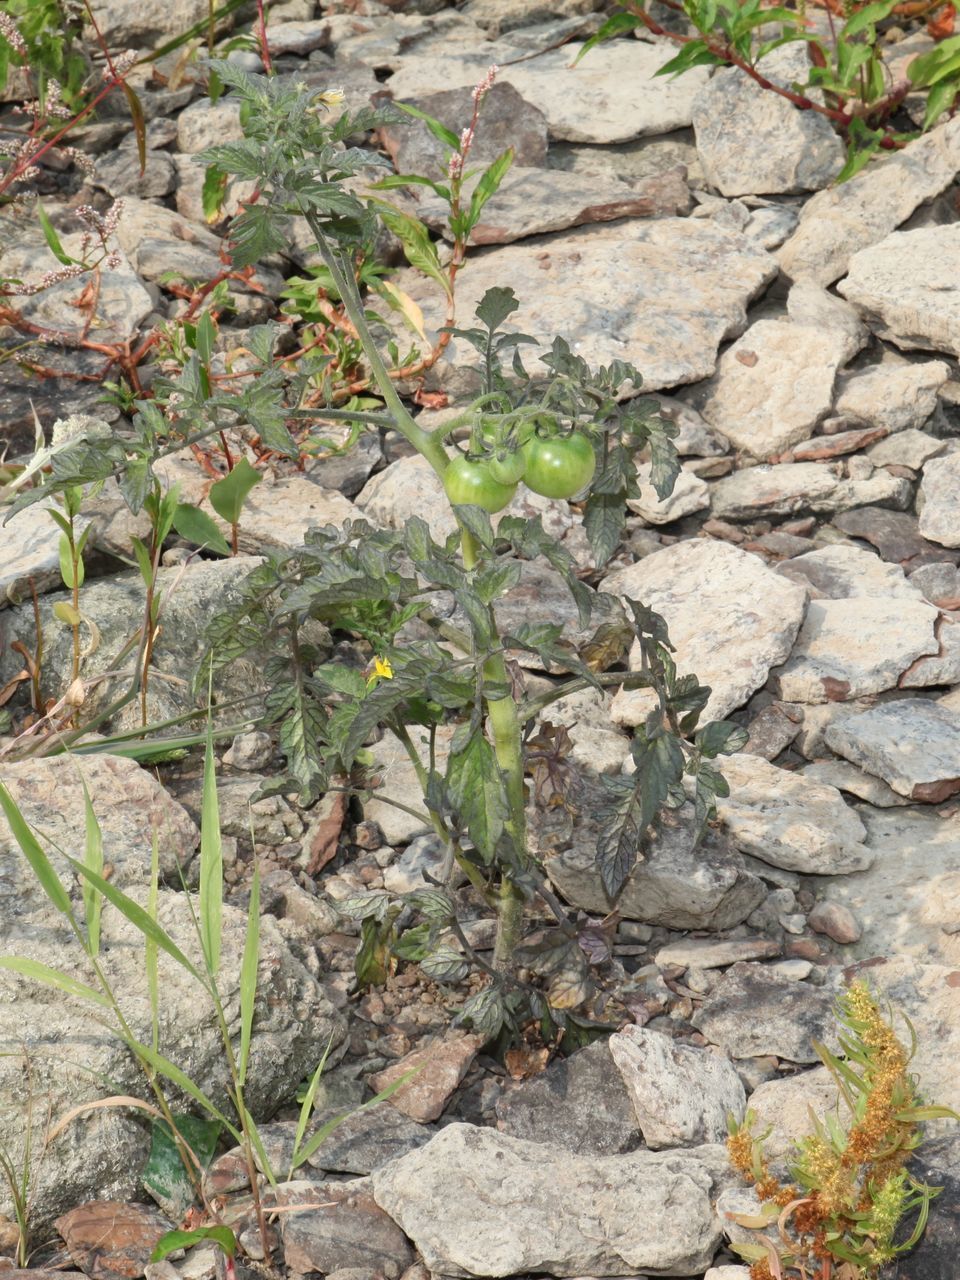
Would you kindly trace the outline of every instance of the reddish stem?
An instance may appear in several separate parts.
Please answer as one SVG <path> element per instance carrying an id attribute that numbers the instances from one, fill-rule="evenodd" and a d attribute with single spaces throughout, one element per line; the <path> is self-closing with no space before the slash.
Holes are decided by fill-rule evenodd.
<path id="1" fill-rule="evenodd" d="M 273 74 L 272 65 L 266 32 L 266 26 L 264 8 L 264 0 L 257 0 L 258 21 L 257 32 L 264 69 L 267 75 Z"/>

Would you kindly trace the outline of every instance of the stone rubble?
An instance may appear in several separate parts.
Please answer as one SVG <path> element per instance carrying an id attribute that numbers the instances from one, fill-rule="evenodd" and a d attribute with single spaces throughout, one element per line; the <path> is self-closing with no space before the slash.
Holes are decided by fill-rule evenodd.
<path id="1" fill-rule="evenodd" d="M 798 111 L 732 68 L 655 76 L 676 46 L 657 38 L 609 40 L 573 62 L 603 17 L 599 0 L 349 0 L 271 4 L 267 34 L 278 72 L 313 91 L 343 84 L 349 106 L 409 101 L 459 134 L 473 114 L 472 87 L 498 62 L 471 161 L 482 168 L 513 146 L 515 163 L 484 211 L 458 279 L 457 324 L 465 324 L 488 287 L 511 284 L 521 305 L 508 324 L 539 342 L 523 352 L 529 370 L 558 334 L 592 364 L 632 361 L 679 430 L 680 478 L 667 500 L 655 495 L 645 453 L 621 550 L 599 569 L 585 544 L 580 507 L 520 492 L 505 514 L 541 518 L 598 593 L 595 626 L 635 598 L 665 616 L 678 668 L 712 689 L 704 719 L 731 718 L 750 735 L 745 750 L 715 762 L 731 788 L 699 844 L 688 808 L 668 815 L 613 904 L 596 871 L 598 776 L 630 772 L 630 735 L 656 705 L 644 691 L 568 694 L 544 717 L 570 730 L 579 812 L 530 810 L 530 841 L 552 889 L 590 925 L 614 918 L 609 973 L 623 1003 L 620 1030 L 564 1057 L 494 1061 L 477 1036 L 448 1026 L 458 986 L 406 988 L 419 970 L 405 961 L 383 989 L 357 990 L 352 968 L 359 927 L 336 904 L 371 890 L 398 895 L 433 886 L 444 861 L 404 746 L 391 734 L 370 745 L 382 787 L 357 822 L 345 806 L 299 811 L 292 795 L 257 797 L 279 766 L 269 735 L 242 730 L 222 756 L 221 812 L 227 884 L 242 889 L 224 906 L 225 1008 L 234 1020 L 245 926 L 241 857 L 264 856 L 260 982 L 248 1098 L 279 1176 L 275 1229 L 287 1268 L 353 1280 L 447 1277 L 696 1275 L 704 1280 L 747 1280 L 722 1252 L 723 1209 L 752 1203 L 722 1151 L 726 1112 L 755 1111 L 775 1171 L 838 1097 L 813 1041 L 835 1046 L 833 1001 L 859 973 L 917 1028 L 916 1068 L 924 1096 L 958 1108 L 960 920 L 960 313 L 958 309 L 960 120 L 948 120 L 836 186 L 844 146 L 822 115 Z M 133 71 L 146 122 L 147 166 L 140 174 L 135 140 L 110 110 L 80 131 L 96 168 L 84 200 L 126 199 L 89 338 L 132 343 L 183 307 L 168 273 L 201 285 L 222 271 L 225 222 L 204 219 L 202 149 L 243 136 L 232 96 L 209 102 L 189 68 L 176 82 Z M 437 477 L 388 433 L 287 475 L 269 468 L 243 508 L 237 561 L 197 558 L 171 546 L 160 575 L 164 606 L 147 706 L 153 721 L 197 710 L 189 682 L 207 615 L 271 549 L 298 546 L 306 529 L 360 518 L 393 529 L 420 515 L 440 542 L 455 529 Z M 84 857 L 84 782 L 101 821 L 110 882 L 142 899 L 159 829 L 160 920 L 184 951 L 197 953 L 180 881 L 197 884 L 197 779 L 105 754 L 9 760 L 0 736 L 0 781 L 49 843 L 50 860 L 79 910 L 79 884 L 62 854 Z M 134 1206 L 150 1133 L 129 1111 L 86 1110 L 59 1138 L 35 1180 L 35 1219 L 58 1224 L 80 1269 L 141 1275 L 160 1217 Z M 128 1094 L 145 1090 L 121 1042 L 91 1021 L 85 1004 L 0 967 L 0 1039 L 29 1055 L 33 1087 L 66 1109 L 101 1096 L 90 1067 Z M 29 705 L 35 590 L 44 634 L 44 691 L 63 686 L 72 662 L 56 524 L 36 506 L 0 526 L 0 712 Z M 146 535 L 110 482 L 77 522 L 90 521 L 83 715 L 101 710 L 144 602 L 131 539 Z M 26 380 L 16 361 L 0 362 L 0 415 L 10 456 L 30 452 L 35 422 L 83 411 L 124 426 L 120 408 L 99 403 L 102 357 L 49 344 L 50 376 Z M 0 819 L 0 928 L 3 950 L 91 978 Z M 222 1105 L 227 1084 L 210 1011 L 169 957 L 161 957 L 167 1053 Z M 925 1239 L 900 1265 L 903 1280 L 954 1280 L 955 1130 L 938 1120 L 918 1157 L 919 1174 L 946 1186 Z M 248 326 L 277 316 L 286 277 L 318 262 L 312 235 L 299 219 L 285 248 L 231 288 L 234 309 L 219 319 L 222 352 L 242 350 Z M 207 0 L 93 0 L 93 13 L 110 48 L 147 50 L 207 17 Z M 331 1050 L 310 1132 L 415 1066 L 422 1070 L 387 1102 L 351 1115 L 296 1173 L 290 1170 L 297 1105 L 271 1117 Z M 104 914 L 102 959 L 138 1035 L 149 1039 L 150 1004 L 138 935 L 116 911 Z M 555 572 L 537 560 L 498 608 L 501 622 L 562 620 L 577 642 L 586 641 Z M 475 350 L 456 338 L 416 395 L 429 430 L 479 390 Z M 369 137 L 397 172 L 444 178 L 448 152 L 421 120 Z M 2 210 L 3 273 L 24 278 L 58 266 L 38 228 L 12 206 Z M 16 1161 L 26 1148 L 22 1058 L 0 1056 L 0 1139 Z M 17 303 L 29 321 L 77 334 L 76 285 L 69 279 Z M 437 285 L 406 266 L 390 276 L 421 310 L 428 339 L 446 319 Z M 164 458 L 156 473 L 209 512 L 209 477 L 189 454 Z M 255 655 L 217 677 L 214 697 L 263 700 L 266 677 Z M 247 1196 L 250 1172 L 236 1148 L 219 1155 L 205 1177 L 208 1194 Z M 214 1280 L 210 1249 L 146 1268 L 147 1280 Z M 443 241 L 446 209 L 424 186 L 390 194 Z M 110 1231 L 133 1242 L 91 1263 L 84 1233 L 117 1200 Z M 804 76 L 805 51 L 787 44 L 764 59 L 765 73 L 785 84 Z M 67 254 L 80 246 L 69 203 L 43 196 Z M 892 76 L 933 45 L 917 32 L 890 47 Z M 530 654 L 521 674 L 530 695 L 552 688 L 559 674 Z M 494 937 L 484 916 L 463 923 L 468 944 L 488 956 Z M 354 853 L 313 874 L 315 845 L 336 858 L 349 832 Z M 140 707 L 126 706 L 99 731 L 137 729 Z M 225 197 L 231 215 L 254 189 L 238 181 Z M 454 728 L 443 725 L 435 744 L 441 768 Z M 258 73 L 259 55 L 239 48 L 230 57 Z M 324 626 L 314 638 L 325 659 L 334 642 Z M 377 245 L 396 264 L 397 241 Z"/>

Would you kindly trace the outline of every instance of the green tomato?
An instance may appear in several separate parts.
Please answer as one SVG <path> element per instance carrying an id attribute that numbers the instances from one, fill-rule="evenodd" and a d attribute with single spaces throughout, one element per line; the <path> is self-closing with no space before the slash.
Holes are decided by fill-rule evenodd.
<path id="1" fill-rule="evenodd" d="M 491 472 L 488 462 L 484 460 L 474 460 L 459 455 L 451 461 L 444 474 L 444 487 L 449 501 L 455 505 L 477 505 L 491 514 L 499 511 L 508 505 L 516 490 L 516 484 L 504 484 L 495 479 Z"/>
<path id="2" fill-rule="evenodd" d="M 506 485 L 516 485 L 523 477 L 526 464 L 524 456 L 521 450 L 511 450 L 504 447 L 497 448 L 488 460 L 490 473 L 498 483 Z"/>
<path id="3" fill-rule="evenodd" d="M 547 437 L 533 436 L 522 449 L 525 460 L 524 482 L 531 491 L 550 498 L 570 499 L 586 488 L 595 474 L 596 462 L 593 446 L 585 435 L 575 432 L 567 436 Z"/>

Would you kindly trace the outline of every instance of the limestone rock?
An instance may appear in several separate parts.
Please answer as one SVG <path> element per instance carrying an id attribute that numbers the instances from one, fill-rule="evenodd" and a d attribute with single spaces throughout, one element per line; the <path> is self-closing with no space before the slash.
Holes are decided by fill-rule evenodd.
<path id="1" fill-rule="evenodd" d="M 730 785 L 730 796 L 718 799 L 718 812 L 738 849 L 775 866 L 807 874 L 837 874 L 862 870 L 870 865 L 872 856 L 864 843 L 866 833 L 862 823 L 833 787 L 815 782 L 799 774 L 780 769 L 757 756 L 744 753 L 719 759 L 719 768 Z"/>
<path id="2" fill-rule="evenodd" d="M 838 369 L 857 349 L 838 342 L 838 331 L 778 320 L 760 319 L 753 324 L 720 358 L 717 372 L 703 391 L 700 409 L 705 420 L 736 447 L 762 460 L 778 455 L 792 445 L 809 438 L 820 420 L 827 416 L 832 405 L 834 380 Z"/>
<path id="3" fill-rule="evenodd" d="M 382 1275 L 399 1275 L 413 1263 L 413 1252 L 402 1231 L 376 1203 L 370 1180 L 363 1178 L 341 1182 L 293 1181 L 279 1184 L 271 1193 L 270 1201 L 282 1208 L 301 1206 L 296 1212 L 282 1212 L 278 1214 L 285 1258 L 288 1266 L 298 1274 L 322 1273 L 329 1274 L 345 1268 L 361 1268 Z"/>
<path id="4" fill-rule="evenodd" d="M 949 375 L 949 367 L 943 361 L 925 361 L 918 363 L 898 363 L 886 362 L 858 371 L 840 375 L 835 409 L 838 414 L 887 428 L 891 433 L 922 426 L 936 408 L 938 391 Z"/>
<path id="5" fill-rule="evenodd" d="M 820 1119 L 825 1119 L 831 1112 L 838 1116 L 844 1128 L 848 1128 L 850 1112 L 841 1100 L 835 1080 L 825 1066 L 818 1066 L 811 1070 L 763 1082 L 750 1095 L 749 1106 L 756 1115 L 755 1133 L 770 1132 L 764 1143 L 764 1152 L 774 1169 L 782 1174 L 797 1155 L 796 1143 L 812 1132 L 811 1111 Z"/>
<path id="6" fill-rule="evenodd" d="M 609 1040 L 598 1040 L 564 1058 L 556 1058 L 542 1073 L 527 1080 L 508 1083 L 496 1106 L 499 1130 L 514 1137 L 565 1149 L 579 1156 L 606 1156 L 635 1150 L 643 1143 L 631 1099 L 612 1057 Z"/>
<path id="7" fill-rule="evenodd" d="M 828 119 L 812 111 L 800 111 L 784 99 L 761 88 L 740 70 L 733 67 L 716 71 L 694 101 L 693 120 L 699 154 L 710 183 L 726 196 L 818 190 L 829 185 L 843 166 L 843 144 Z M 810 66 L 804 44 L 791 44 L 775 50 L 759 61 L 762 74 L 776 83 L 786 85 L 805 80 Z"/>
<path id="8" fill-rule="evenodd" d="M 817 760 L 802 767 L 803 776 L 834 787 L 838 790 L 863 800 L 878 808 L 887 808 L 907 805 L 909 801 L 895 792 L 879 778 L 864 772 L 846 760 L 835 758 L 827 760 Z"/>
<path id="9" fill-rule="evenodd" d="M 691 471 L 682 469 L 671 493 L 666 499 L 660 499 L 649 479 L 651 468 L 650 464 L 640 463 L 638 469 L 639 497 L 627 499 L 627 507 L 650 524 L 657 525 L 665 524 L 710 507 L 709 487 L 705 481 Z"/>
<path id="10" fill-rule="evenodd" d="M 798 228 L 777 254 L 783 271 L 791 280 L 807 277 L 827 286 L 844 274 L 853 255 L 883 239 L 907 218 L 919 205 L 937 195 L 953 181 L 960 162 L 960 122 L 953 120 L 930 131 L 904 148 L 865 168 L 848 182 L 817 193 L 803 208 Z"/>
<path id="11" fill-rule="evenodd" d="M 160 874 L 165 881 L 179 888 L 181 872 L 187 879 L 200 834 L 185 809 L 174 800 L 149 772 L 132 759 L 112 755 L 64 756 L 4 762 L 0 778 L 30 828 L 45 833 L 48 858 L 68 889 L 75 885 L 76 876 L 60 851 L 82 862 L 85 848 L 85 784 L 103 836 L 105 860 L 112 866 L 111 882 L 126 891 L 149 880 L 154 829 L 159 835 Z M 4 817 L 0 816 L 0 914 L 46 901 Z"/>
<path id="12" fill-rule="evenodd" d="M 866 451 L 867 456 L 875 466 L 893 465 L 910 467 L 913 471 L 921 471 L 929 460 L 942 454 L 948 447 L 946 442 L 918 429 L 906 428 L 890 437 L 870 446 Z"/>
<path id="13" fill-rule="evenodd" d="M 883 559 L 892 562 L 902 563 L 906 573 L 911 574 L 921 566 L 945 562 L 958 563 L 960 553 L 946 550 L 920 536 L 917 517 L 905 511 L 886 510 L 876 507 L 863 507 L 842 512 L 831 522 L 835 527 L 850 536 L 863 539 L 876 547 Z"/>
<path id="14" fill-rule="evenodd" d="M 432 1121 L 440 1116 L 450 1097 L 465 1075 L 482 1043 L 482 1037 L 461 1032 L 449 1034 L 438 1042 L 425 1044 L 370 1078 L 370 1083 L 378 1094 L 411 1070 L 418 1072 L 412 1079 L 394 1092 L 388 1100 L 390 1105 L 403 1114 L 420 1123 Z"/>
<path id="15" fill-rule="evenodd" d="M 469 317 L 487 289 L 510 281 L 520 304 L 506 327 L 534 335 L 547 349 L 555 334 L 567 338 L 575 351 L 592 365 L 609 364 L 614 357 L 629 359 L 642 372 L 645 392 L 699 380 L 713 373 L 718 343 L 742 331 L 746 306 L 776 274 L 773 258 L 742 235 L 687 218 L 659 218 L 582 229 L 558 235 L 545 244 L 507 244 L 494 255 L 471 255 L 458 276 L 458 313 Z M 437 375 L 449 391 L 465 398 L 479 393 L 479 353 L 455 338 Z M 394 279 L 421 307 L 428 332 L 444 323 L 445 305 L 434 284 L 411 270 L 403 270 Z M 536 347 L 524 351 L 525 364 L 534 370 Z"/>
<path id="16" fill-rule="evenodd" d="M 779 943 L 768 938 L 749 938 L 713 939 L 690 938 L 679 942 L 671 943 L 656 952 L 655 961 L 661 969 L 670 965 L 679 965 L 689 969 L 703 970 L 724 967 L 742 961 L 771 958 L 779 955 L 781 950 Z"/>
<path id="17" fill-rule="evenodd" d="M 778 567 L 778 573 L 799 584 L 808 583 L 814 598 L 843 599 L 861 597 L 923 600 L 923 595 L 918 586 L 907 580 L 901 566 L 887 563 L 872 553 L 849 544 L 834 544 L 793 558 Z"/>
<path id="18" fill-rule="evenodd" d="M 573 66 L 582 45 L 575 41 L 513 65 L 501 65 L 497 80 L 512 85 L 526 101 L 534 103 L 546 117 L 552 138 L 574 142 L 610 144 L 689 127 L 695 97 L 708 78 L 702 67 L 674 79 L 655 78 L 657 70 L 675 54 L 672 44 L 665 40 L 637 42 L 616 40 L 602 44 Z M 487 68 L 479 59 L 475 46 L 451 47 L 447 55 L 425 60 L 413 50 L 388 83 L 393 98 L 415 97 L 441 83 L 450 87 L 474 85 Z M 486 54 L 486 64 L 494 59 Z"/>
<path id="19" fill-rule="evenodd" d="M 62 532 L 51 517 L 47 515 L 40 503 L 18 513 L 4 523 L 0 523 L 0 609 L 29 595 L 31 581 L 39 594 L 61 584 L 59 549 Z M 91 520 L 85 513 L 75 520 L 75 529 L 79 537 Z"/>
<path id="20" fill-rule="evenodd" d="M 904 349 L 933 349 L 960 356 L 960 302 L 943 283 L 955 277 L 960 267 L 960 224 L 896 232 L 857 253 L 850 259 L 848 276 L 837 286 L 841 292 L 883 336 Z M 946 128 L 955 128 L 956 122 L 952 120 Z"/>
<path id="21" fill-rule="evenodd" d="M 774 675 L 779 695 L 789 701 L 812 703 L 853 698 L 895 688 L 903 675 L 918 658 L 940 651 L 935 631 L 937 611 L 924 601 L 882 597 L 863 597 L 853 609 L 846 600 L 823 599 L 811 601 L 790 658 Z"/>
<path id="22" fill-rule="evenodd" d="M 546 168 L 527 168 L 514 165 L 508 171 L 497 191 L 485 205 L 480 219 L 470 233 L 470 243 L 478 246 L 510 243 L 531 236 L 555 232 L 587 224 L 603 223 L 621 219 L 680 215 L 687 212 L 692 202 L 684 171 L 679 168 L 631 187 L 618 179 L 605 180 Z M 430 195 L 421 200 L 416 213 L 427 226 L 450 239 L 447 202 Z M 470 196 L 480 176 L 465 183 L 466 194 Z"/>
<path id="23" fill-rule="evenodd" d="M 49 1099 L 56 1115 L 110 1093 L 152 1098 L 148 1083 L 121 1039 L 91 1013 L 100 1011 L 83 999 L 29 981 L 16 973 L 0 969 L 0 1039 L 14 1048 L 14 1056 L 0 1057 L 0 1125 L 9 1158 L 21 1161 L 28 1113 L 23 1106 L 24 1062 L 28 1062 L 34 1100 Z M 275 922 L 265 915 L 260 922 L 259 980 L 245 1097 L 254 1118 L 263 1120 L 294 1093 L 297 1082 L 312 1073 L 328 1045 L 335 1051 L 345 1035 L 343 1025 L 317 982 L 292 955 Z M 73 1120 L 31 1172 L 32 1212 L 37 1222 L 46 1221 L 65 1207 L 93 1197 L 135 1198 L 151 1138 L 136 1114 L 111 1108 L 91 1111 Z M 228 1108 L 226 1059 L 214 1012 L 199 983 L 163 951 L 159 952 L 160 1050 L 220 1107 Z M 150 1044 L 151 1003 L 144 963 L 144 936 L 117 911 L 109 907 L 102 915 L 100 961 L 135 1038 Z M 95 980 L 73 935 L 60 914 L 47 904 L 21 916 L 13 914 L 3 905 L 3 952 L 49 965 L 90 986 Z M 239 978 L 247 924 L 246 913 L 224 903 L 219 987 L 232 1036 L 239 1037 Z M 183 892 L 159 891 L 158 922 L 188 958 L 203 969 L 194 922 Z M 171 1087 L 168 1096 L 175 1111 L 183 1110 L 186 1098 Z M 5 1186 L 0 1193 L 0 1212 L 10 1212 Z M 143 907 L 146 890 L 128 890 Z"/>
<path id="24" fill-rule="evenodd" d="M 922 504 L 918 529 L 921 535 L 937 543 L 950 548 L 960 547 L 960 451 L 930 460 L 924 467 L 920 493 Z"/>
<path id="25" fill-rule="evenodd" d="M 910 482 L 895 477 L 882 470 L 863 480 L 845 479 L 830 464 L 818 462 L 797 462 L 747 468 L 720 479 L 712 487 L 711 506 L 714 518 L 733 520 L 753 520 L 767 517 L 792 515 L 805 511 L 832 513 L 867 504 L 886 505 L 903 508 L 909 504 L 911 493 Z"/>
<path id="26" fill-rule="evenodd" d="M 700 1272 L 710 1263 L 721 1234 L 709 1201 L 714 1180 L 695 1152 L 656 1153 L 644 1151 L 608 1157 L 586 1157 L 464 1124 L 451 1124 L 424 1147 L 373 1174 L 375 1199 L 411 1238 L 429 1269 L 446 1275 L 500 1277 L 531 1272 L 562 1276 L 634 1276 L 647 1270 L 678 1274 Z"/>
<path id="27" fill-rule="evenodd" d="M 615 906 L 623 918 L 678 929 L 727 929 L 743 921 L 765 897 L 763 882 L 745 869 L 743 860 L 727 836 L 709 831 L 698 844 L 689 808 L 665 819 L 661 831 L 650 840 L 643 857 L 632 872 L 615 904 L 606 896 L 596 864 L 597 824 L 593 816 L 602 801 L 597 791 L 588 787 L 582 798 L 582 807 L 563 848 L 551 842 L 549 829 L 543 830 L 553 818 L 547 814 L 532 826 L 531 841 L 533 848 L 545 861 L 545 869 L 556 890 L 573 906 L 604 916 Z"/>
<path id="28" fill-rule="evenodd" d="M 738 963 L 725 972 L 691 1020 L 711 1044 L 718 1045 L 733 1058 L 754 1057 L 770 1053 L 796 1063 L 818 1062 L 813 1040 L 836 1044 L 832 1028 L 832 999 L 828 990 L 777 976 L 756 964 Z"/>
<path id="29" fill-rule="evenodd" d="M 960 716 L 937 703 L 921 699 L 905 699 L 881 704 L 859 715 L 837 718 L 825 731 L 826 740 L 831 749 L 887 782 L 897 793 L 916 801 L 937 803 L 960 790 Z"/>
<path id="30" fill-rule="evenodd" d="M 188 28 L 208 18 L 207 0 L 145 0 L 132 6 L 125 0 L 93 0 L 92 13 L 103 38 L 111 48 L 142 48 L 151 47 L 180 34 Z"/>
<path id="31" fill-rule="evenodd" d="M 804 591 L 773 573 L 758 558 L 720 541 L 692 539 L 654 553 L 628 568 L 614 572 L 602 581 L 600 589 L 624 598 L 636 598 L 665 617 L 681 675 L 692 671 L 713 690 L 703 718 L 718 720 L 745 703 L 751 694 L 764 683 L 771 668 L 787 658 L 800 624 L 804 603 Z M 641 724 L 653 704 L 647 690 L 619 691 L 611 706 L 615 722 L 625 725 Z M 630 658 L 632 668 L 639 665 L 639 652 L 636 646 Z"/>
<path id="32" fill-rule="evenodd" d="M 746 1104 L 743 1084 L 729 1060 L 710 1051 L 681 1043 L 659 1032 L 632 1025 L 610 1037 L 610 1051 L 632 1099 L 638 1122 L 648 1149 L 677 1148 L 724 1141 L 727 1134 L 727 1116 L 732 1113 L 737 1120 L 742 1120 Z"/>

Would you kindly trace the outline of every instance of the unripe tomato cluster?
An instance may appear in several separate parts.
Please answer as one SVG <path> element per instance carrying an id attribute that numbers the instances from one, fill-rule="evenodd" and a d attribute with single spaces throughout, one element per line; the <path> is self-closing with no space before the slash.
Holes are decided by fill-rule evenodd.
<path id="1" fill-rule="evenodd" d="M 495 442 L 491 453 L 481 457 L 457 455 L 444 473 L 444 486 L 448 498 L 453 505 L 469 504 L 478 505 L 489 513 L 498 512 L 508 505 L 521 481 L 533 492 L 549 498 L 570 499 L 583 491 L 593 478 L 596 462 L 593 446 L 586 435 L 574 431 L 566 435 L 541 435 L 534 432 L 518 448 Z"/>

